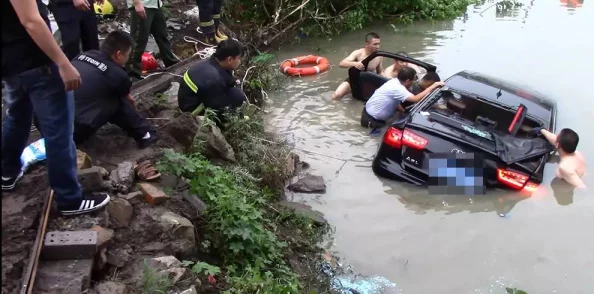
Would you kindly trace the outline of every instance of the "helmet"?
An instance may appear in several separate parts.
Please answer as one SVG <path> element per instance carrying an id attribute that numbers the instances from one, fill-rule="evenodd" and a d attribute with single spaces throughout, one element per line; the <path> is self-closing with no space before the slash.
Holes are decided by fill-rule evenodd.
<path id="1" fill-rule="evenodd" d="M 103 0 L 103 1 L 101 4 L 100 1 L 95 1 L 94 6 L 95 13 L 98 15 L 102 15 L 103 16 L 108 15 L 112 15 L 114 12 L 114 8 L 112 4 L 107 0 Z"/>
<path id="2" fill-rule="evenodd" d="M 157 69 L 158 65 L 156 58 L 155 58 L 151 52 L 144 52 L 141 58 L 141 67 L 143 72 L 151 71 Z"/>

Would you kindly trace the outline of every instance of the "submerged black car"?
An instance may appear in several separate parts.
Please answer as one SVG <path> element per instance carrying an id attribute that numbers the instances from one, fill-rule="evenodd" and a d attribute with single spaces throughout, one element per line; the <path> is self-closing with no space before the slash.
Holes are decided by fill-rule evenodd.
<path id="1" fill-rule="evenodd" d="M 533 192 L 542 181 L 544 166 L 554 148 L 544 138 L 531 135 L 530 131 L 536 127 L 542 127 L 555 131 L 557 104 L 543 95 L 497 78 L 474 72 L 462 71 L 446 79 L 445 86 L 435 90 L 418 103 L 409 107 L 406 114 L 388 127 L 373 161 L 372 170 L 380 176 L 435 188 L 459 194 L 472 190 L 496 187 Z M 348 72 L 351 79 L 353 97 L 365 101 L 388 79 L 372 72 L 362 72 L 353 69 Z M 373 57 L 382 56 L 386 59 L 397 59 L 418 65 L 428 71 L 436 71 L 435 66 L 413 59 L 390 53 L 379 51 L 362 62 L 365 66 Z"/>

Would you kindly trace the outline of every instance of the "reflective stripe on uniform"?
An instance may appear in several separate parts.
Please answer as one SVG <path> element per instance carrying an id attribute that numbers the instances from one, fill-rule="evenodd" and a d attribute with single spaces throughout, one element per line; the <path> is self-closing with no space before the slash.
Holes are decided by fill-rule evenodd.
<path id="1" fill-rule="evenodd" d="M 186 71 L 183 77 L 184 81 L 189 88 L 195 93 L 197 93 L 198 89 L 198 88 L 194 82 L 191 79 L 188 73 L 188 71 Z"/>
<path id="2" fill-rule="evenodd" d="M 212 26 L 214 25 L 214 21 L 212 19 L 211 21 L 205 22 L 200 22 L 200 26 L 205 27 Z"/>
<path id="3" fill-rule="evenodd" d="M 221 15 L 220 17 L 220 14 L 213 14 L 212 17 L 214 19 L 220 19 Z"/>

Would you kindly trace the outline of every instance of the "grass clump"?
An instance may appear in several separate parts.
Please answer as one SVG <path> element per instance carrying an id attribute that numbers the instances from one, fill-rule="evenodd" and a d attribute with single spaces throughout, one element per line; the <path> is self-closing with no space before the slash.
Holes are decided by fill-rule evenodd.
<path id="1" fill-rule="evenodd" d="M 227 289 L 225 293 L 301 293 L 300 289 L 309 289 L 324 286 L 303 284 L 300 276 L 292 270 L 287 261 L 297 255 L 310 254 L 311 260 L 317 257 L 320 249 L 316 245 L 323 232 L 322 228 L 314 226 L 311 220 L 299 216 L 275 206 L 276 196 L 260 177 L 273 171 L 269 169 L 263 169 L 264 161 L 254 153 L 245 154 L 254 145 L 239 145 L 237 154 L 241 162 L 236 166 L 216 166 L 199 153 L 184 155 L 167 149 L 159 163 L 161 170 L 186 178 L 189 183 L 191 193 L 199 196 L 208 206 L 204 213 L 205 235 L 211 247 L 215 249 L 220 261 L 221 268 L 196 263 L 193 268 L 198 272 L 210 272 L 211 276 L 223 271 L 226 275 Z M 262 130 L 258 124 L 247 123 L 248 132 Z M 251 169 L 260 172 L 259 176 L 251 175 Z M 249 160 L 258 160 L 250 165 L 245 165 Z M 285 155 L 285 149 L 281 148 L 280 154 Z"/>

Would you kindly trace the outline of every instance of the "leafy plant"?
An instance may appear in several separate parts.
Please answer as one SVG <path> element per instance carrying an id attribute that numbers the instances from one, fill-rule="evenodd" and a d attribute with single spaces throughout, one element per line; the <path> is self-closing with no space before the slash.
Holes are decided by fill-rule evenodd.
<path id="1" fill-rule="evenodd" d="M 143 279 L 142 294 L 164 294 L 174 285 L 167 274 L 158 272 L 154 269 L 149 266 L 146 260 L 144 262 L 143 275 Z"/>
<path id="2" fill-rule="evenodd" d="M 204 216 L 206 220 L 207 236 L 214 246 L 220 249 L 224 263 L 236 265 L 227 269 L 232 281 L 241 272 L 252 271 L 253 277 L 260 277 L 256 280 L 265 279 L 275 289 L 280 289 L 285 287 L 298 288 L 297 278 L 289 269 L 283 258 L 283 249 L 287 244 L 278 240 L 274 232 L 275 226 L 265 215 L 263 208 L 267 198 L 266 191 L 248 180 L 237 181 L 234 174 L 224 167 L 213 165 L 200 154 L 183 155 L 170 150 L 165 150 L 162 160 L 159 164 L 161 169 L 189 179 L 191 192 L 201 196 L 208 206 Z M 195 269 L 216 271 L 213 268 L 208 268 L 201 264 Z M 264 275 L 267 271 L 271 275 Z"/>
<path id="3" fill-rule="evenodd" d="M 181 263 L 185 266 L 192 266 L 191 271 L 197 274 L 213 275 L 212 276 L 219 274 L 222 270 L 218 267 L 205 262 L 197 262 L 195 263 L 191 261 L 185 261 Z"/>

